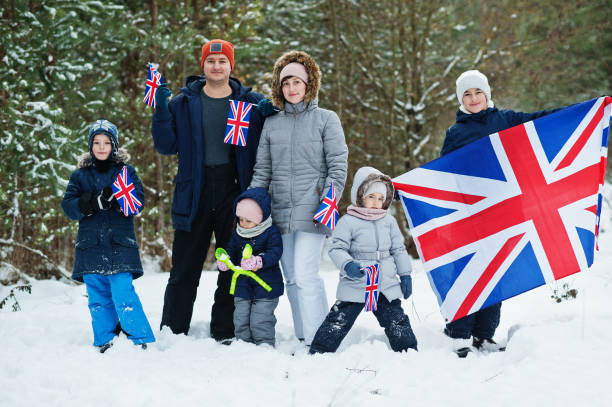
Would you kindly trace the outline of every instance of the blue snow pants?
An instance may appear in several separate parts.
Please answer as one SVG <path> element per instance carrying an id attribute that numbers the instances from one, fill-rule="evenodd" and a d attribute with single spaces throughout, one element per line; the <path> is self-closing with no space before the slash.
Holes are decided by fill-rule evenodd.
<path id="1" fill-rule="evenodd" d="M 498 327 L 500 320 L 501 303 L 498 303 L 456 320 L 447 324 L 444 331 L 447 336 L 457 339 L 468 339 L 472 336 L 480 338 L 492 339 L 496 329 Z"/>
<path id="2" fill-rule="evenodd" d="M 333 306 L 316 333 L 310 348 L 310 354 L 319 353 L 335 352 L 361 312 L 365 308 L 363 303 L 338 301 Z M 410 348 L 417 350 L 417 341 L 410 324 L 409 319 L 402 309 L 400 298 L 389 302 L 383 294 L 379 294 L 377 305 L 377 311 L 372 311 L 389 340 L 392 350 L 397 352 L 404 351 Z"/>
<path id="3" fill-rule="evenodd" d="M 94 346 L 101 346 L 115 338 L 115 332 L 118 322 L 131 340 L 136 344 L 150 343 L 155 341 L 154 335 L 132 283 L 132 273 L 125 272 L 106 276 L 97 274 L 85 274 L 83 278 L 86 285 L 89 301 L 89 307 L 92 320 L 92 325 L 94 336 Z"/>

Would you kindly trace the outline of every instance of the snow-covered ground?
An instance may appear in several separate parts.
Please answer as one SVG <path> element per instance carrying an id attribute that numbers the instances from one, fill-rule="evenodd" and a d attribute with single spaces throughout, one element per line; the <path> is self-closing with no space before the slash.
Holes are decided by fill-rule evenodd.
<path id="1" fill-rule="evenodd" d="M 419 352 L 393 353 L 374 316 L 363 312 L 336 354 L 310 356 L 293 335 L 290 309 L 286 296 L 282 297 L 277 313 L 277 349 L 236 342 L 230 346 L 218 345 L 209 335 L 210 312 L 216 278 L 216 272 L 203 272 L 189 337 L 156 330 L 157 342 L 144 352 L 122 336 L 106 354 L 100 354 L 91 346 L 92 336 L 85 287 L 54 281 L 34 281 L 31 294 L 17 292 L 21 312 L 11 312 L 9 305 L 0 311 L 0 406 L 105 406 L 418 406 L 611 406 L 612 332 L 612 233 L 603 233 L 600 240 L 601 249 L 591 270 L 571 276 L 557 283 L 559 288 L 565 281 L 578 290 L 577 299 L 557 303 L 550 298 L 555 287 L 544 286 L 505 302 L 496 339 L 503 341 L 510 326 L 520 324 L 505 352 L 487 355 L 471 354 L 465 359 L 458 359 L 452 351 L 453 345 L 442 333 L 443 321 L 426 277 L 415 260 L 414 295 L 402 305 L 409 316 L 419 342 Z M 145 265 L 145 276 L 134 282 L 152 326 L 159 327 L 167 274 L 159 272 L 153 262 Z M 337 273 L 327 257 L 323 259 L 322 271 L 330 304 L 334 301 Z M 8 294 L 9 287 L 0 287 L 0 300 Z"/>

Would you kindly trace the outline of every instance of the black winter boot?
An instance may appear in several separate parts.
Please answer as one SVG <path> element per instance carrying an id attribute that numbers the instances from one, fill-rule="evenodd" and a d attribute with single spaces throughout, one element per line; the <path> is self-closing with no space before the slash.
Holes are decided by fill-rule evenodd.
<path id="1" fill-rule="evenodd" d="M 489 352 L 493 352 L 504 351 L 506 347 L 503 347 L 498 344 L 491 338 L 483 338 L 473 337 L 472 346 L 480 351 Z"/>
<path id="2" fill-rule="evenodd" d="M 98 347 L 100 353 L 104 353 L 110 348 L 113 346 L 113 342 L 111 341 L 108 342 Z"/>

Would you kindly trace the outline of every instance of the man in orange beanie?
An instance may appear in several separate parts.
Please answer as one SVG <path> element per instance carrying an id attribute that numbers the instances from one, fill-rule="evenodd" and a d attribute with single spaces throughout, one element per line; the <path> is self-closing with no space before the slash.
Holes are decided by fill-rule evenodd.
<path id="1" fill-rule="evenodd" d="M 227 41 L 215 38 L 202 46 L 201 67 L 204 75 L 189 76 L 179 95 L 167 101 L 172 92 L 165 86 L 161 85 L 156 94 L 156 107 L 152 123 L 152 134 L 157 152 L 167 155 L 178 155 L 178 163 L 172 207 L 172 218 L 175 231 L 174 235 L 171 270 L 165 293 L 161 327 L 167 326 L 175 333 L 188 333 L 198 286 L 204 262 L 214 233 L 217 247 L 226 247 L 233 228 L 234 216 L 232 212 L 233 202 L 240 193 L 246 190 L 251 180 L 263 119 L 259 111 L 252 107 L 245 147 L 224 143 L 230 104 L 230 100 L 248 102 L 256 105 L 264 97 L 260 94 L 253 92 L 230 75 L 234 67 L 234 45 Z M 219 273 L 212 311 L 210 331 L 212 337 L 219 341 L 224 341 L 234 337 L 233 313 L 234 309 L 233 297 L 229 293 L 232 273 Z"/>

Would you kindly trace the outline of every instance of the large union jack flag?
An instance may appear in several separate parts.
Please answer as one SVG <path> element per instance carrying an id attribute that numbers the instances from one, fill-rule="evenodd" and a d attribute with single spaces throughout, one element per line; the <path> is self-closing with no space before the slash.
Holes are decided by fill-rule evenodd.
<path id="1" fill-rule="evenodd" d="M 155 69 L 154 65 L 150 64 L 147 78 L 145 88 L 145 93 L 144 97 L 143 102 L 152 107 L 155 107 L 155 95 L 160 84 L 163 83 L 163 78 L 161 74 Z"/>
<path id="2" fill-rule="evenodd" d="M 250 122 L 250 116 L 253 104 L 246 102 L 230 100 L 230 108 L 227 121 L 226 133 L 225 134 L 224 143 L 240 146 L 246 146 L 248 130 Z"/>
<path id="3" fill-rule="evenodd" d="M 320 206 L 315 214 L 313 219 L 319 222 L 327 227 L 331 230 L 335 228 L 338 218 L 339 213 L 337 205 L 337 200 L 335 188 L 333 181 L 330 187 Z"/>
<path id="4" fill-rule="evenodd" d="M 113 194 L 117 200 L 124 215 L 127 216 L 134 214 L 138 214 L 142 204 L 136 194 L 135 187 L 130 177 L 126 166 L 123 166 L 115 181 L 112 185 Z"/>
<path id="5" fill-rule="evenodd" d="M 589 268 L 593 262 L 602 200 L 601 195 L 605 173 L 612 98 L 604 97 L 566 108 L 553 114 L 492 134 L 394 179 L 394 184 L 400 195 L 414 240 L 445 319 L 451 321 L 539 286 Z"/>
<path id="6" fill-rule="evenodd" d="M 366 312 L 373 311 L 377 311 L 377 306 L 379 283 L 379 263 L 374 264 L 363 268 L 362 269 L 366 275 L 365 300 L 365 304 L 364 308 Z"/>

